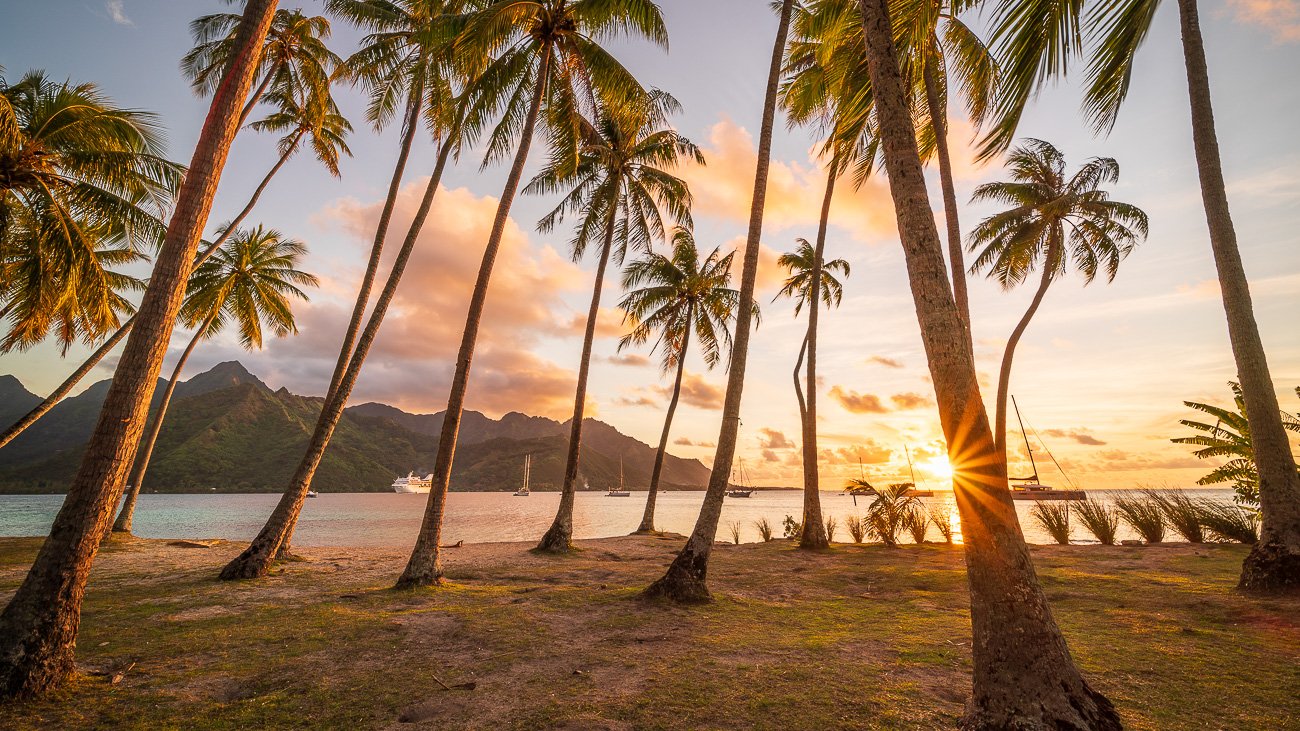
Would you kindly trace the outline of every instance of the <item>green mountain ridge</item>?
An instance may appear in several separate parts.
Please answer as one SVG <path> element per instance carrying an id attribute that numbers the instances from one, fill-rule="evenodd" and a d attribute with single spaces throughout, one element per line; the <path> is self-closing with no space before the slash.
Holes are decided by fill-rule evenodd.
<path id="1" fill-rule="evenodd" d="M 143 487 L 143 492 L 277 492 L 284 489 L 302 456 L 320 408 L 321 398 L 295 395 L 282 388 L 274 391 L 237 362 L 226 362 L 179 384 Z M 422 472 L 432 467 L 443 414 L 411 414 L 384 404 L 369 403 L 347 408 L 315 477 L 313 489 L 328 492 L 381 492 L 390 490 L 393 479 L 412 470 Z M 497 420 L 468 410 L 463 417 L 450 488 L 457 491 L 514 490 L 519 484 L 524 456 L 532 454 L 532 487 L 537 490 L 560 489 L 568 438 L 568 423 L 513 412 Z M 0 493 L 59 493 L 74 475 L 110 381 L 102 381 L 62 403 L 0 451 Z M 654 449 L 601 421 L 585 419 L 581 470 L 591 490 L 602 490 L 618 481 L 620 462 L 628 487 L 645 489 L 653 465 Z M 665 489 L 701 489 L 710 474 L 701 462 L 667 455 L 663 480 Z M 40 401 L 11 376 L 0 376 L 0 422 L 12 423 Z"/>

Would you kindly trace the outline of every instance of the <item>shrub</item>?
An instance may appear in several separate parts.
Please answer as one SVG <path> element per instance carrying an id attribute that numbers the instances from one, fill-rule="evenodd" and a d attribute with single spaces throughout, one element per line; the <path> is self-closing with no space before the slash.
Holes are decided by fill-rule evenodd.
<path id="1" fill-rule="evenodd" d="M 754 522 L 754 525 L 759 532 L 760 536 L 764 542 L 769 542 L 772 540 L 773 532 L 773 528 L 767 518 L 764 517 Z"/>
<path id="2" fill-rule="evenodd" d="M 877 494 L 868 509 L 866 516 L 870 534 L 879 539 L 887 546 L 892 547 L 897 545 L 898 535 L 903 526 L 904 516 L 912 505 L 916 503 L 916 499 L 905 494 L 913 486 L 909 483 L 891 485 Z"/>
<path id="3" fill-rule="evenodd" d="M 1059 544 L 1068 546 L 1070 538 L 1069 511 L 1068 505 L 1042 502 L 1038 502 L 1032 508 L 1031 515 L 1051 536 Z"/>
<path id="4" fill-rule="evenodd" d="M 903 527 L 911 536 L 914 542 L 919 545 L 924 544 L 930 521 L 928 514 L 922 505 L 918 503 L 912 503 L 904 512 L 902 518 Z"/>
<path id="5" fill-rule="evenodd" d="M 741 541 L 740 538 L 740 531 L 741 525 L 740 521 L 732 521 L 729 523 L 730 533 L 734 544 L 739 545 Z"/>
<path id="6" fill-rule="evenodd" d="M 1157 503 L 1166 522 L 1187 541 L 1193 543 L 1203 543 L 1205 539 L 1201 508 L 1197 503 L 1180 491 L 1175 490 L 1162 492 L 1147 489 L 1143 494 Z"/>
<path id="7" fill-rule="evenodd" d="M 838 526 L 838 520 L 833 516 L 827 516 L 825 520 L 825 530 L 827 542 L 829 543 L 833 542 L 835 533 Z"/>
<path id="8" fill-rule="evenodd" d="M 1239 506 L 1204 500 L 1200 502 L 1200 521 L 1204 528 L 1208 530 L 1215 540 L 1221 542 L 1234 542 L 1254 545 L 1258 539 L 1258 514 L 1251 510 Z"/>
<path id="9" fill-rule="evenodd" d="M 786 515 L 782 523 L 784 537 L 791 540 L 800 540 L 802 536 L 802 525 L 800 521 L 796 521 L 791 515 Z"/>
<path id="10" fill-rule="evenodd" d="M 1141 498 L 1119 497 L 1115 499 L 1115 508 L 1123 520 L 1148 543 L 1161 543 L 1165 535 L 1165 526 L 1163 513 L 1158 503 L 1150 498 Z"/>
<path id="11" fill-rule="evenodd" d="M 929 510 L 929 516 L 930 520 L 943 537 L 945 542 L 949 544 L 953 544 L 953 530 L 950 513 L 945 506 L 932 506 Z"/>
<path id="12" fill-rule="evenodd" d="M 1086 499 L 1076 506 L 1079 519 L 1086 529 L 1092 533 L 1103 545 L 1114 545 L 1119 525 L 1119 514 L 1115 509 L 1094 499 Z"/>
<path id="13" fill-rule="evenodd" d="M 845 525 L 854 543 L 862 543 L 864 539 L 869 531 L 866 521 L 862 518 L 858 516 L 853 516 L 845 519 Z"/>

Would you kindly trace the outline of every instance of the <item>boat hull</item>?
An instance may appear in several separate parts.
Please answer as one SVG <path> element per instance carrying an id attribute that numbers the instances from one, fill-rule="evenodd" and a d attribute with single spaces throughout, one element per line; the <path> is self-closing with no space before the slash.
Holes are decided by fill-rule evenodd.
<path id="1" fill-rule="evenodd" d="M 1086 491 L 1078 490 L 1058 490 L 1024 491 L 1012 490 L 1012 496 L 1014 500 L 1035 501 L 1065 501 L 1070 500 L 1077 501 L 1086 500 Z"/>
<path id="2" fill-rule="evenodd" d="M 394 492 L 401 494 L 428 494 L 431 490 L 431 486 L 424 486 L 403 485 L 399 486 L 393 486 Z"/>

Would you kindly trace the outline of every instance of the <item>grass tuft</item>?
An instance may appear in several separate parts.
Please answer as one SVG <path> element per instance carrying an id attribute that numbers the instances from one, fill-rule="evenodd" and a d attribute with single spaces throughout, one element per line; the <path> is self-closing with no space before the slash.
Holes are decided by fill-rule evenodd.
<path id="1" fill-rule="evenodd" d="M 755 526 L 764 542 L 771 542 L 773 535 L 773 528 L 769 520 L 765 517 L 753 522 Z"/>
<path id="2" fill-rule="evenodd" d="M 924 544 L 930 521 L 929 515 L 920 503 L 912 503 L 902 515 L 902 523 L 904 528 L 910 535 L 916 544 Z"/>
<path id="3" fill-rule="evenodd" d="M 1104 545 L 1114 545 L 1120 521 L 1118 513 L 1116 509 L 1093 499 L 1087 499 L 1076 505 L 1079 519 L 1086 529 L 1090 532 Z"/>
<path id="4" fill-rule="evenodd" d="M 1123 520 L 1149 544 L 1163 542 L 1165 535 L 1165 525 L 1164 516 L 1159 503 L 1149 498 L 1117 497 L 1114 502 L 1116 509 Z"/>
<path id="5" fill-rule="evenodd" d="M 834 536 L 839 524 L 837 519 L 833 516 L 828 515 L 825 520 L 825 530 L 827 542 L 830 543 L 834 541 Z"/>
<path id="6" fill-rule="evenodd" d="M 1201 524 L 1217 542 L 1255 544 L 1258 539 L 1258 515 L 1253 511 L 1234 505 L 1204 500 L 1200 502 L 1200 516 Z"/>
<path id="7" fill-rule="evenodd" d="M 854 543 L 862 543 L 866 537 L 869 531 L 868 526 L 865 520 L 858 516 L 851 516 L 845 520 L 845 525 Z"/>
<path id="8" fill-rule="evenodd" d="M 729 524 L 730 534 L 735 545 L 739 545 L 741 543 L 740 534 L 741 525 L 740 521 L 731 521 Z"/>
<path id="9" fill-rule="evenodd" d="M 1042 502 L 1038 502 L 1032 508 L 1031 515 L 1058 544 L 1068 545 L 1070 540 L 1069 505 Z"/>
<path id="10" fill-rule="evenodd" d="M 946 510 L 946 506 L 935 506 L 930 508 L 929 513 L 929 518 L 944 539 L 945 543 L 952 544 L 954 534 L 950 512 Z"/>
<path id="11" fill-rule="evenodd" d="M 1198 504 L 1182 492 L 1177 490 L 1162 491 L 1146 490 L 1143 494 L 1157 503 L 1166 522 L 1189 543 L 1205 543 L 1205 533 L 1202 521 L 1202 510 Z"/>

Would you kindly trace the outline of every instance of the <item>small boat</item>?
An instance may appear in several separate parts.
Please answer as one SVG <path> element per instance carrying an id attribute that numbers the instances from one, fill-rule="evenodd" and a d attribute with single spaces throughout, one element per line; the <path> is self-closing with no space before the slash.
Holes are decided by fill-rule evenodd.
<path id="1" fill-rule="evenodd" d="M 620 458 L 620 472 L 619 481 L 617 487 L 613 486 L 610 487 L 606 495 L 608 497 L 630 497 L 631 493 L 625 488 L 624 483 L 623 464 L 621 456 Z"/>
<path id="2" fill-rule="evenodd" d="M 426 494 L 430 492 L 432 485 L 432 474 L 420 478 L 412 471 L 405 477 L 400 477 L 394 480 L 392 487 L 396 493 L 409 494 Z"/>
<path id="3" fill-rule="evenodd" d="M 309 490 L 306 494 L 307 499 L 308 498 L 314 498 L 318 497 L 318 493 L 314 491 Z"/>
<path id="4" fill-rule="evenodd" d="M 530 487 L 531 455 L 527 455 L 524 462 L 522 484 L 520 488 L 512 494 L 515 496 L 530 496 Z"/>
<path id="5" fill-rule="evenodd" d="M 746 473 L 743 464 L 743 460 L 740 460 L 738 467 L 740 478 L 738 482 L 730 483 L 725 493 L 726 497 L 745 498 L 750 498 L 755 490 L 747 484 Z"/>
<path id="6" fill-rule="evenodd" d="M 1011 492 L 1013 500 L 1052 501 L 1075 500 L 1086 500 L 1086 491 L 1075 489 L 1060 489 L 1041 484 L 1038 474 L 1032 450 L 1028 441 L 1024 425 L 1014 396 L 1011 397 L 1013 403 L 1033 472 L 1031 476 L 1023 478 L 1009 477 L 1008 479 L 1023 483 L 1011 486 Z M 1060 470 L 1060 466 L 1048 449 L 1048 454 Z"/>

